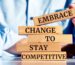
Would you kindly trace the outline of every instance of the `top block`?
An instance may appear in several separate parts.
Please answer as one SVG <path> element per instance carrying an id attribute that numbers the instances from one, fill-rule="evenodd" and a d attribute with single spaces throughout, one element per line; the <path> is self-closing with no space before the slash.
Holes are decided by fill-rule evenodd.
<path id="1" fill-rule="evenodd" d="M 46 15 L 42 16 L 35 17 L 33 18 L 35 26 L 36 25 L 42 25 L 55 22 L 62 20 L 68 19 L 74 17 L 75 17 L 75 9 L 69 9 L 62 11 L 53 13 L 51 14 Z"/>

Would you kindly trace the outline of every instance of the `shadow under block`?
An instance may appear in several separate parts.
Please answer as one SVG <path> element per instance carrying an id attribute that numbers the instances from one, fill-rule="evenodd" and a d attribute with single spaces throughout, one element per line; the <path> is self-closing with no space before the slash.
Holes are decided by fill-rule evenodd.
<path id="1" fill-rule="evenodd" d="M 67 62 L 65 61 L 23 61 L 25 60 L 21 61 L 21 65 L 67 65 Z"/>

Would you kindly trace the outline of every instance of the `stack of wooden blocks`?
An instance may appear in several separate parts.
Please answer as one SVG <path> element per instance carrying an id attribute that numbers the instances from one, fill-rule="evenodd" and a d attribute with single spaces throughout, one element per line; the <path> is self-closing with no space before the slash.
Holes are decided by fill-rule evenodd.
<path id="1" fill-rule="evenodd" d="M 22 65 L 26 65 L 24 64 L 31 65 L 36 65 L 34 64 L 39 65 L 43 65 L 41 64 L 45 65 L 47 64 L 48 65 L 66 65 L 67 56 L 66 58 L 66 52 L 61 52 L 61 48 L 66 45 L 72 43 L 72 35 L 68 35 L 62 34 L 62 27 L 60 26 L 19 26 L 19 34 L 22 35 L 28 35 L 28 38 L 27 39 L 23 39 L 23 43 L 22 41 L 21 44 L 17 44 L 16 48 L 19 53 L 20 51 L 21 55 Z M 37 21 L 39 20 L 37 19 L 41 17 L 35 17 L 32 19 L 36 22 L 35 25 L 37 25 L 48 24 L 46 23 Z M 48 22 L 48 20 L 44 20 L 42 21 Z M 68 18 L 70 18 L 74 16 L 69 17 L 71 16 L 67 17 Z M 62 12 L 61 13 L 66 12 L 64 11 Z M 51 15 L 57 14 L 55 13 Z M 41 19 L 43 17 L 42 15 Z M 52 20 L 51 24 L 53 22 Z M 57 13 L 59 14 L 59 13 L 61 12 Z M 65 17 L 64 19 L 66 19 Z"/>

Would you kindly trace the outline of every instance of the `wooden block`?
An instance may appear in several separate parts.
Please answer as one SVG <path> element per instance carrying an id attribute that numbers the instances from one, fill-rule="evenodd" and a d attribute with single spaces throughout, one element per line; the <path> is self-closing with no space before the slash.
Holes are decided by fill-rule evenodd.
<path id="1" fill-rule="evenodd" d="M 67 65 L 67 62 L 65 61 L 23 61 L 25 60 L 21 61 L 21 65 Z"/>
<path id="2" fill-rule="evenodd" d="M 68 34 L 70 35 L 62 34 L 57 35 L 55 34 L 49 34 L 47 35 L 28 35 L 28 40 L 29 44 L 31 42 L 44 42 L 57 43 L 64 43 L 62 44 L 67 43 L 69 43 L 67 44 L 72 43 L 72 35 Z"/>
<path id="3" fill-rule="evenodd" d="M 21 59 L 27 61 L 25 60 L 29 60 L 32 61 L 30 60 L 35 61 L 33 60 L 38 61 L 66 61 L 66 52 L 22 52 L 21 57 Z"/>
<path id="4" fill-rule="evenodd" d="M 24 52 L 37 51 L 48 51 L 46 52 L 51 51 L 61 51 L 62 46 L 61 45 L 60 43 L 29 43 L 27 44 L 17 44 L 16 47 L 17 52 Z"/>
<path id="5" fill-rule="evenodd" d="M 26 34 L 53 34 L 51 33 L 58 34 L 58 33 L 61 34 L 62 32 L 62 27 L 60 26 L 52 26 L 54 27 L 50 26 L 20 26 L 18 27 L 19 31 L 19 34 L 23 35 Z"/>
<path id="6" fill-rule="evenodd" d="M 35 26 L 36 25 L 40 25 L 52 23 L 62 20 L 63 20 L 75 17 L 75 9 L 69 9 L 62 11 L 53 13 L 51 14 L 46 15 L 42 16 L 35 17 L 33 18 Z"/>

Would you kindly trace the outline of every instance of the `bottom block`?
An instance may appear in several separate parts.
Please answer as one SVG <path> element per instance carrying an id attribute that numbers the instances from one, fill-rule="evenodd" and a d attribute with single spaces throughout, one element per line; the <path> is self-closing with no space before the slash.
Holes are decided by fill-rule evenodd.
<path id="1" fill-rule="evenodd" d="M 29 60 L 31 61 L 32 60 L 40 61 L 38 60 L 43 61 L 66 61 L 66 52 L 22 52 L 21 57 L 21 58 L 23 61 L 26 60 L 24 61 Z"/>

